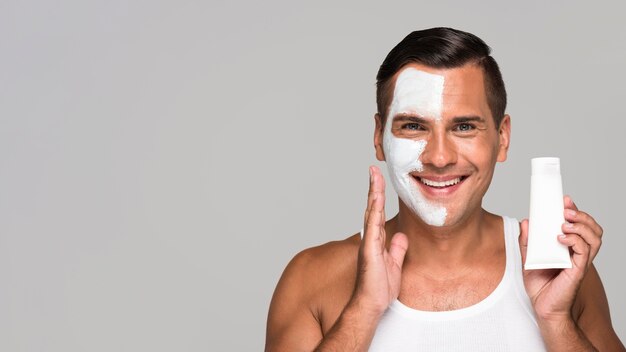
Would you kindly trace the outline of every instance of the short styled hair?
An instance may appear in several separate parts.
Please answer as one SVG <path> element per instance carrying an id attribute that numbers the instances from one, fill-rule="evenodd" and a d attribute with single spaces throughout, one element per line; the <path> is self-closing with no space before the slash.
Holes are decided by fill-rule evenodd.
<path id="1" fill-rule="evenodd" d="M 407 36 L 391 50 L 381 65 L 377 75 L 376 92 L 377 108 L 383 122 L 386 120 L 389 106 L 393 97 L 392 77 L 406 65 L 412 63 L 422 64 L 429 67 L 441 69 L 457 68 L 469 63 L 475 64 L 483 70 L 485 91 L 488 104 L 497 129 L 505 113 L 507 98 L 505 87 L 498 65 L 491 55 L 491 48 L 481 39 L 473 34 L 450 28 L 438 27 L 412 32 Z"/>

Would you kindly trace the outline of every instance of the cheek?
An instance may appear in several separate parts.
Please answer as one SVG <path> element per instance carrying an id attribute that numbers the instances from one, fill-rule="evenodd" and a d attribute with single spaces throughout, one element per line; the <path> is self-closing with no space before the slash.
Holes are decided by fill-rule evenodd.
<path id="1" fill-rule="evenodd" d="M 419 159 L 425 147 L 426 142 L 422 140 L 418 141 L 393 137 L 392 141 L 389 145 L 389 158 L 388 162 L 392 164 L 395 168 L 409 172 L 414 171 L 421 171 L 422 165 Z"/>
<path id="2" fill-rule="evenodd" d="M 489 163 L 495 163 L 495 161 L 498 157 L 499 151 L 498 143 L 494 144 L 493 141 L 486 138 L 473 138 L 469 139 L 461 139 L 457 142 L 458 150 L 459 152 L 464 154 L 466 158 L 473 163 L 483 165 Z"/>

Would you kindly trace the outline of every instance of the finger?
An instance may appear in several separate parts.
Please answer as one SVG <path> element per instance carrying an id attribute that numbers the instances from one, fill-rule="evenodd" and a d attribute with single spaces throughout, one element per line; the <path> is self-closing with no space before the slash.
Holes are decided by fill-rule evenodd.
<path id="1" fill-rule="evenodd" d="M 364 229 L 364 251 L 372 255 L 382 255 L 385 249 L 385 233 L 384 228 L 385 224 L 384 207 L 385 201 L 384 192 L 380 192 L 381 188 L 381 183 L 382 177 L 377 167 L 371 167 L 372 177 L 371 185 L 370 189 L 372 190 L 368 196 L 370 205 L 369 209 L 366 211 L 366 215 Z"/>
<path id="2" fill-rule="evenodd" d="M 385 207 L 386 203 L 385 188 L 385 180 L 380 170 L 376 167 L 376 181 L 377 199 L 379 199 L 380 203 L 379 221 L 380 225 L 380 237 L 381 241 L 380 244 L 380 248 L 381 252 L 386 250 L 386 235 L 385 226 L 386 222 Z"/>
<path id="3" fill-rule="evenodd" d="M 563 234 L 558 236 L 559 242 L 570 247 L 572 251 L 572 255 L 571 257 L 573 265 L 577 268 L 581 269 L 586 270 L 590 251 L 590 247 L 580 236 L 574 235 L 567 235 Z"/>
<path id="4" fill-rule="evenodd" d="M 573 222 L 584 222 L 588 224 L 595 232 L 602 236 L 603 230 L 601 226 L 597 223 L 593 217 L 588 214 L 584 212 L 580 211 L 570 196 L 564 196 L 564 200 L 565 214 L 566 220 Z"/>
<path id="5" fill-rule="evenodd" d="M 587 263 L 589 266 L 597 254 L 602 243 L 601 237 L 596 234 L 593 230 L 583 223 L 566 223 L 562 225 L 562 229 L 563 233 L 569 235 L 578 236 L 582 238 L 590 248 L 589 258 Z"/>
<path id="6" fill-rule="evenodd" d="M 569 209 L 578 210 L 578 209 L 576 205 L 572 199 L 571 196 L 567 195 L 565 195 L 564 198 L 564 205 L 566 209 Z"/>
<path id="7" fill-rule="evenodd" d="M 564 214 L 565 220 L 572 223 L 581 223 L 585 225 L 591 229 L 597 237 L 602 237 L 603 231 L 602 227 L 597 223 L 593 217 L 586 213 L 582 211 L 571 209 L 565 209 Z"/>
<path id="8" fill-rule="evenodd" d="M 366 225 L 375 225 L 379 226 L 384 225 L 385 220 L 384 215 L 385 196 L 384 195 L 384 181 L 379 169 L 374 166 L 371 167 L 372 174 L 371 191 L 370 190 L 371 200 L 371 204 L 367 218 Z"/>
<path id="9" fill-rule="evenodd" d="M 525 264 L 527 250 L 528 234 L 528 221 L 529 220 L 525 219 L 521 222 L 521 229 L 520 234 L 518 240 L 519 240 L 519 244 L 522 260 L 522 264 Z"/>
<path id="10" fill-rule="evenodd" d="M 375 194 L 373 197 L 372 204 L 366 217 L 366 233 L 369 226 L 379 227 L 384 225 L 384 206 L 385 198 L 380 194 Z"/>
<path id="11" fill-rule="evenodd" d="M 385 180 L 381 172 L 379 170 L 378 173 L 377 180 L 379 181 L 380 187 L 379 195 L 382 199 L 382 210 L 380 213 L 381 218 L 380 221 L 384 230 L 384 226 L 386 222 L 385 207 L 386 203 L 385 188 Z M 385 236 L 386 234 L 383 230 L 383 241 L 384 243 L 386 239 Z"/>
<path id="12" fill-rule="evenodd" d="M 367 204 L 365 213 L 364 218 L 364 222 L 367 222 L 367 217 L 371 209 L 372 204 L 374 199 L 373 187 L 374 175 L 373 166 L 369 166 L 369 180 L 368 191 Z"/>
<path id="13" fill-rule="evenodd" d="M 371 165 L 369 169 L 370 178 L 368 194 L 367 205 L 365 213 L 364 220 L 365 225 L 367 225 L 369 216 L 370 214 L 375 200 L 378 196 L 380 188 L 377 181 L 378 176 L 380 173 L 377 167 Z"/>
<path id="14" fill-rule="evenodd" d="M 404 233 L 398 232 L 392 237 L 390 247 L 389 253 L 391 257 L 401 270 L 406 252 L 408 248 L 408 238 Z"/>

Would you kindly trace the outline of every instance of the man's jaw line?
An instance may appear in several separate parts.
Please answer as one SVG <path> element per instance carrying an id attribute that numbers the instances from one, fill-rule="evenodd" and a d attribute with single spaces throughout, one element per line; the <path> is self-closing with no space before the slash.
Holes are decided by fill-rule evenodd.
<path id="1" fill-rule="evenodd" d="M 470 209 L 470 212 L 463 215 L 452 224 L 447 222 L 441 226 L 427 224 L 424 219 L 402 201 L 398 198 L 399 204 L 399 212 L 392 220 L 394 221 L 395 231 L 402 231 L 410 237 L 419 234 L 427 234 L 437 240 L 446 240 L 456 237 L 457 232 L 467 230 L 469 224 L 474 224 L 469 227 L 472 227 L 481 223 L 475 221 L 474 215 L 480 214 L 479 219 L 486 211 L 480 206 L 475 211 Z M 415 181 L 417 188 L 421 182 Z M 445 196 L 438 198 L 443 201 Z M 426 192 L 421 191 L 422 195 Z M 436 201 L 435 198 L 430 201 Z"/>

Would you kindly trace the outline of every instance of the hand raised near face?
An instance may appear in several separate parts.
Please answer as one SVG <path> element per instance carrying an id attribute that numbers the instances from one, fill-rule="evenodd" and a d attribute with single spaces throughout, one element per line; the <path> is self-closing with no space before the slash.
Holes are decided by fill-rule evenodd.
<path id="1" fill-rule="evenodd" d="M 570 248 L 570 256 L 573 268 L 564 269 L 524 270 L 524 281 L 527 293 L 531 300 L 538 318 L 557 321 L 571 317 L 571 309 L 581 283 L 600 247 L 603 230 L 593 217 L 586 213 L 579 210 L 569 196 L 564 196 L 564 202 L 566 223 L 562 227 L 563 234 L 558 236 L 559 241 Z M 522 260 L 525 264 L 528 235 L 528 220 L 524 219 L 521 224 L 520 245 Z"/>
<path id="2" fill-rule="evenodd" d="M 363 236 L 359 250 L 357 279 L 352 300 L 369 313 L 376 315 L 381 315 L 392 301 L 398 297 L 400 288 L 403 260 L 408 247 L 408 240 L 405 234 L 397 232 L 392 238 L 389 249 L 386 248 L 385 215 L 384 211 L 385 199 L 385 182 L 380 170 L 374 166 L 370 166 L 370 181 L 367 208 L 365 214 Z"/>

